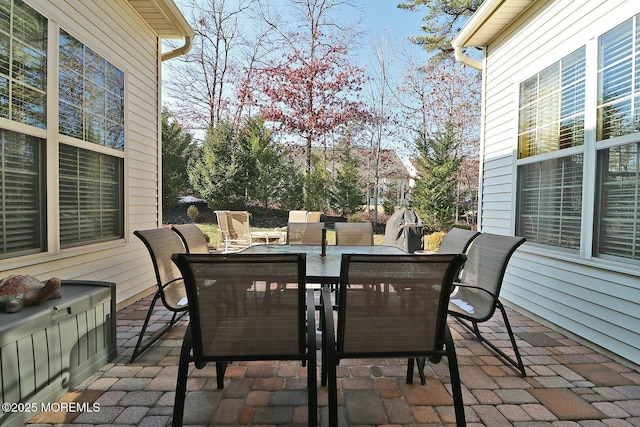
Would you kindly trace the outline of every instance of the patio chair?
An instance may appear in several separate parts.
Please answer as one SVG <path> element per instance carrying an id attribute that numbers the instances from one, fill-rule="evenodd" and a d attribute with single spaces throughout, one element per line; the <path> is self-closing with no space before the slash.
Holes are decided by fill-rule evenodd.
<path id="1" fill-rule="evenodd" d="M 437 254 L 445 254 L 466 253 L 473 240 L 480 234 L 478 231 L 468 230 L 454 227 L 446 233 L 440 245 Z"/>
<path id="2" fill-rule="evenodd" d="M 409 357 L 406 382 L 412 383 L 414 369 L 413 358 L 426 357 L 438 362 L 442 355 L 447 356 L 457 427 L 466 426 L 461 386 L 454 343 L 447 322 L 447 306 L 451 287 L 457 270 L 466 257 L 460 254 L 424 256 L 402 255 L 369 255 L 343 254 L 337 305 L 337 335 L 334 336 L 334 322 L 330 290 L 325 287 L 322 291 L 323 314 L 322 363 L 321 377 L 323 386 L 328 383 L 329 427 L 337 427 L 337 367 L 342 359 Z M 418 370 L 422 378 L 424 371 Z"/>
<path id="3" fill-rule="evenodd" d="M 309 211 L 311 212 L 307 212 L 305 221 L 308 222 L 320 222 L 322 214 L 322 212 L 320 211 Z"/>
<path id="4" fill-rule="evenodd" d="M 509 260 L 518 247 L 524 243 L 526 239 L 522 237 L 504 236 L 486 233 L 482 233 L 473 242 L 469 250 L 460 281 L 455 283 L 456 287 L 451 297 L 448 310 L 450 315 L 454 317 L 463 325 L 475 334 L 476 338 L 488 346 L 519 371 L 523 378 L 527 375 L 504 307 L 499 298 L 502 283 Z M 500 310 L 516 359 L 515 360 L 481 334 L 477 324 L 489 320 L 494 314 L 496 308 Z"/>
<path id="5" fill-rule="evenodd" d="M 335 223 L 335 227 L 336 245 L 352 245 L 369 246 L 374 244 L 372 223 L 368 222 L 361 222 L 359 223 Z"/>
<path id="6" fill-rule="evenodd" d="M 294 245 L 294 244 L 303 245 L 322 245 L 324 223 L 322 222 L 314 223 L 300 222 L 289 222 L 287 225 L 287 244 Z"/>
<path id="7" fill-rule="evenodd" d="M 224 252 L 238 251 L 251 245 L 251 236 L 250 232 L 248 212 L 244 211 L 220 211 L 215 211 L 219 228 L 219 243 L 222 243 Z"/>
<path id="8" fill-rule="evenodd" d="M 198 226 L 194 224 L 185 224 L 181 225 L 176 225 L 171 228 L 181 238 L 187 252 L 192 253 L 209 253 L 209 248 L 208 243 L 204 234 Z"/>
<path id="9" fill-rule="evenodd" d="M 131 358 L 130 363 L 134 362 L 137 357 L 154 343 L 182 317 L 187 313 L 188 303 L 186 292 L 180 271 L 173 263 L 171 259 L 172 254 L 186 251 L 184 245 L 179 235 L 169 228 L 157 228 L 159 229 L 139 230 L 132 233 L 144 243 L 150 255 L 156 279 L 156 289 Z M 171 320 L 162 328 L 153 333 L 143 344 L 143 340 L 155 305 L 159 298 L 166 309 L 173 312 Z"/>
<path id="10" fill-rule="evenodd" d="M 291 210 L 293 211 L 289 211 L 288 220 L 288 222 L 293 222 L 300 223 L 305 222 L 307 221 L 306 217 L 308 212 L 305 210 Z"/>
<path id="11" fill-rule="evenodd" d="M 173 426 L 182 426 L 189 363 L 194 362 L 196 368 L 201 369 L 209 362 L 215 362 L 218 389 L 224 388 L 224 375 L 228 361 L 275 360 L 300 360 L 307 368 L 308 404 L 308 425 L 317 426 L 317 401 L 315 311 L 313 292 L 305 289 L 306 254 L 231 254 L 227 255 L 177 254 L 172 258 L 183 274 L 189 299 L 190 324 L 185 334 L 179 361 L 173 418 Z"/>

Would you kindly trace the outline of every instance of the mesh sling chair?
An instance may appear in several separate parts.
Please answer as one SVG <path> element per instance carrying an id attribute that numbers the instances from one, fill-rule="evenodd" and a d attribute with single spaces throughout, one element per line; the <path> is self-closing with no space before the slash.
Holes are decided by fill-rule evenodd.
<path id="1" fill-rule="evenodd" d="M 447 322 L 447 306 L 452 285 L 456 272 L 466 257 L 461 254 L 422 256 L 406 255 L 367 255 L 343 254 L 342 259 L 337 308 L 337 333 L 334 337 L 334 321 L 330 290 L 324 287 L 322 295 L 324 321 L 322 343 L 322 384 L 328 384 L 329 427 L 337 427 L 337 387 L 336 368 L 342 359 L 369 358 L 408 357 L 408 362 L 406 383 L 412 383 L 414 366 L 413 359 L 428 357 L 437 362 L 442 355 L 447 355 L 457 426 L 465 426 L 465 418 L 461 387 L 455 350 Z"/>
<path id="2" fill-rule="evenodd" d="M 325 225 L 323 222 L 312 223 L 302 222 L 289 222 L 287 225 L 287 244 L 293 245 L 297 244 L 302 245 L 322 245 L 322 231 Z"/>
<path id="3" fill-rule="evenodd" d="M 449 314 L 456 318 L 463 325 L 475 334 L 477 338 L 491 348 L 519 371 L 522 377 L 527 375 L 504 307 L 499 299 L 500 292 L 504 276 L 509 260 L 518 247 L 525 242 L 526 238 L 482 233 L 473 242 L 469 250 L 460 281 L 451 297 L 449 305 Z M 494 314 L 496 308 L 500 310 L 516 359 L 515 360 L 481 334 L 477 324 L 489 320 Z"/>
<path id="4" fill-rule="evenodd" d="M 158 228 L 160 229 L 139 230 L 132 233 L 139 238 L 147 248 L 152 261 L 156 280 L 156 290 L 151 303 L 131 358 L 131 363 L 178 321 L 181 317 L 187 313 L 188 306 L 185 287 L 179 269 L 173 264 L 171 257 L 173 253 L 185 252 L 185 248 L 181 239 L 177 234 L 169 228 Z M 143 345 L 143 339 L 156 303 L 159 298 L 164 306 L 174 314 L 168 324 L 151 335 Z"/>
<path id="5" fill-rule="evenodd" d="M 361 222 L 359 223 L 335 223 L 335 227 L 336 245 L 368 245 L 370 246 L 374 244 L 372 223 L 368 222 Z"/>
<path id="6" fill-rule="evenodd" d="M 273 360 L 300 360 L 307 366 L 308 404 L 309 426 L 317 425 L 317 407 L 315 310 L 313 292 L 305 290 L 306 258 L 304 254 L 241 254 L 175 254 L 173 258 L 183 274 L 189 300 L 190 323 L 184 338 L 179 362 L 173 418 L 173 426 L 182 426 L 189 363 L 194 362 L 196 368 L 202 369 L 208 362 L 216 362 L 217 388 L 223 388 L 225 371 L 228 361 Z"/>
<path id="7" fill-rule="evenodd" d="M 198 226 L 194 224 L 184 224 L 182 225 L 176 225 L 171 228 L 182 240 L 186 250 L 190 253 L 209 253 L 209 247 L 205 236 Z"/>
<path id="8" fill-rule="evenodd" d="M 438 250 L 438 254 L 445 254 L 466 253 L 469 247 L 473 241 L 480 233 L 476 231 L 457 228 L 453 228 L 447 232 L 442 241 Z"/>

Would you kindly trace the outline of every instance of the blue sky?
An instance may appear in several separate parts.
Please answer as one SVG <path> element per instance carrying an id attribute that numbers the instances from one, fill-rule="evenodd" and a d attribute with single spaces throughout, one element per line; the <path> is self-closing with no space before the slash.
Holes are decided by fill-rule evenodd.
<path id="1" fill-rule="evenodd" d="M 398 40 L 405 40 L 411 36 L 420 35 L 421 19 L 427 11 L 421 11 L 413 12 L 397 8 L 397 4 L 401 1 L 391 0 L 358 0 L 363 16 L 363 23 L 373 34 L 382 32 L 386 27 L 390 33 L 391 37 Z"/>

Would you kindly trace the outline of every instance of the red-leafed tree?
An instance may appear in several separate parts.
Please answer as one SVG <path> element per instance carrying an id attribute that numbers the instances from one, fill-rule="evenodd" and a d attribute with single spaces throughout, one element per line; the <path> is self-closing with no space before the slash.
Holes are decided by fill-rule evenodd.
<path id="1" fill-rule="evenodd" d="M 278 36 L 280 44 L 286 53 L 278 60 L 274 60 L 264 69 L 258 78 L 261 92 L 260 114 L 278 129 L 304 139 L 306 143 L 306 156 L 307 172 L 311 167 L 311 146 L 325 136 L 358 116 L 361 112 L 359 93 L 364 82 L 364 70 L 350 63 L 348 55 L 351 40 L 355 38 L 354 26 L 341 22 L 340 10 L 353 6 L 349 0 L 291 0 L 286 11 L 276 11 L 270 7 L 270 3 L 261 1 L 263 17 Z M 283 14 L 290 14 L 294 19 L 287 22 L 283 21 Z"/>
<path id="2" fill-rule="evenodd" d="M 348 61 L 347 49 L 340 45 L 330 46 L 322 45 L 311 58 L 303 50 L 295 48 L 286 56 L 284 62 L 274 64 L 264 69 L 261 77 L 262 91 L 266 99 L 261 108 L 261 114 L 265 120 L 271 121 L 281 130 L 299 135 L 305 140 L 307 149 L 306 155 L 307 169 L 311 168 L 311 148 L 315 141 L 319 141 L 322 137 L 339 127 L 348 123 L 361 114 L 361 107 L 358 96 L 364 81 L 364 74 L 362 70 Z"/>

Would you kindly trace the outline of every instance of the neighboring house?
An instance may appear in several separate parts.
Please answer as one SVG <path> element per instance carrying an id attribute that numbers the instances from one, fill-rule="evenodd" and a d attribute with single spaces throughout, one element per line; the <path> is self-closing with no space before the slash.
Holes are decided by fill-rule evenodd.
<path id="1" fill-rule="evenodd" d="M 132 234 L 133 230 L 161 227 L 161 179 L 160 86 L 162 61 L 187 52 L 193 32 L 172 0 L 0 0 L 0 183 L 0 275 L 29 274 L 42 279 L 53 277 L 108 281 L 117 283 L 117 302 L 122 305 L 151 291 L 155 280 L 148 252 Z M 162 42 L 164 38 L 185 39 L 184 47 L 162 54 Z"/>
<path id="2" fill-rule="evenodd" d="M 381 149 L 378 163 L 378 171 L 379 205 L 387 198 L 396 206 L 405 206 L 408 202 L 411 175 L 405 164 L 401 160 L 395 150 L 389 149 Z M 372 150 L 361 148 L 352 148 L 351 153 L 357 163 L 360 176 L 360 183 L 365 196 L 372 206 L 375 189 L 375 155 Z M 329 173 L 333 174 L 340 169 L 342 152 L 331 148 L 312 147 L 312 154 L 318 156 L 324 156 L 326 162 L 325 166 Z M 284 151 L 287 155 L 291 156 L 298 167 L 306 170 L 306 147 L 301 145 L 287 145 Z"/>
<path id="3" fill-rule="evenodd" d="M 482 232 L 525 236 L 528 242 L 516 252 L 508 268 L 502 295 L 509 304 L 536 316 L 618 356 L 624 361 L 640 364 L 640 75 L 640 3 L 636 0 L 539 0 L 486 0 L 452 42 L 458 59 L 483 71 L 483 88 L 479 220 Z M 464 47 L 482 47 L 485 55 L 481 63 L 464 55 Z"/>

